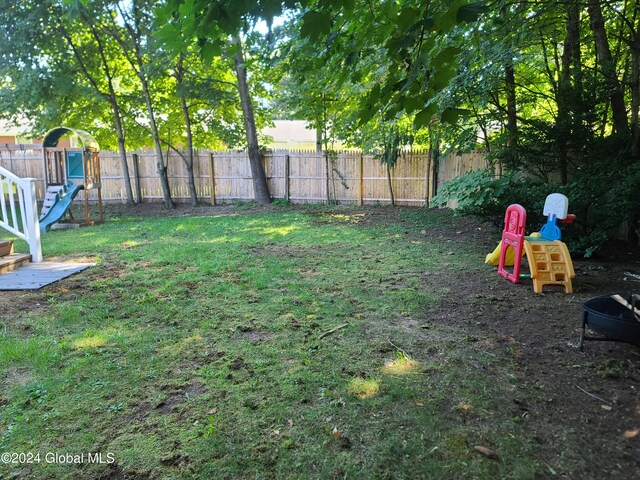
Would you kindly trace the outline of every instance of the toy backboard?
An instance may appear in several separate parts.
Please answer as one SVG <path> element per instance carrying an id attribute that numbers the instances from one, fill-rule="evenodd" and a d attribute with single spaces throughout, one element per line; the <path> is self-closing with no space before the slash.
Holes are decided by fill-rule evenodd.
<path id="1" fill-rule="evenodd" d="M 566 219 L 568 212 L 568 198 L 564 195 L 560 193 L 553 193 L 548 195 L 545 201 L 543 212 L 544 216 L 550 216 L 554 215 L 556 218 L 561 220 Z"/>

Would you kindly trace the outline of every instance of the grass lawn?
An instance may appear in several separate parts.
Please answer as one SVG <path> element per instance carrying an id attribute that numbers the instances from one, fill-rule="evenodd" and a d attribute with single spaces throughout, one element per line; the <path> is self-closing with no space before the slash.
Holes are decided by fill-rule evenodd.
<path id="1" fill-rule="evenodd" d="M 0 324 L 0 451 L 41 453 L 40 463 L 0 466 L 0 477 L 92 479 L 97 478 L 532 478 L 549 474 L 551 467 L 538 458 L 532 434 L 509 406 L 518 387 L 513 354 L 483 351 L 460 326 L 433 323 L 426 312 L 441 302 L 444 288 L 429 284 L 429 275 L 436 272 L 459 276 L 478 264 L 479 252 L 430 238 L 423 230 L 452 221 L 448 214 L 433 215 L 423 210 L 402 210 L 393 222 L 371 220 L 386 209 L 338 209 L 312 207 L 193 216 L 110 217 L 104 225 L 79 230 L 48 232 L 43 239 L 44 256 L 95 260 L 99 265 L 38 292 L 14 296 L 22 302 Z M 82 464 L 47 463 L 46 453 L 86 455 Z M 102 453 L 104 464 L 86 462 L 88 453 Z M 497 460 L 478 453 L 476 445 L 493 450 Z"/>

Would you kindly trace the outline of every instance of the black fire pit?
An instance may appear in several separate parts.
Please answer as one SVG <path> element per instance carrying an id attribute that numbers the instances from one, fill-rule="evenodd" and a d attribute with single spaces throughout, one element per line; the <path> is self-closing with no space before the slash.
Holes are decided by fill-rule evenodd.
<path id="1" fill-rule="evenodd" d="M 581 335 L 579 346 L 582 352 L 584 341 L 615 341 L 636 344 L 640 344 L 640 321 L 636 320 L 633 312 L 606 294 L 583 303 L 583 314 Z M 598 337 L 585 336 L 585 330 L 587 326 L 591 329 L 604 336 Z"/>

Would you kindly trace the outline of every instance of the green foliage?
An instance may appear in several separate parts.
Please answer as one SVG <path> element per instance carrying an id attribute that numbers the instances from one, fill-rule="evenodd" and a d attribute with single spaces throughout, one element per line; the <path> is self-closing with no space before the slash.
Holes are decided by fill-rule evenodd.
<path id="1" fill-rule="evenodd" d="M 300 32 L 303 37 L 308 37 L 311 41 L 316 41 L 323 35 L 327 35 L 331 30 L 331 18 L 329 14 L 313 11 L 309 11 L 302 16 L 302 24 Z"/>
<path id="2" fill-rule="evenodd" d="M 419 130 L 430 125 L 436 119 L 455 124 L 467 111 L 454 105 L 444 107 L 436 101 L 438 94 L 446 89 L 455 74 L 462 47 L 456 45 L 456 39 L 461 39 L 467 22 L 474 22 L 484 10 L 483 5 L 459 0 L 445 4 L 427 4 L 417 1 L 399 2 L 382 0 L 373 5 L 355 1 L 352 5 L 326 0 L 318 0 L 304 4 L 301 12 L 295 12 L 290 23 L 282 31 L 282 51 L 280 68 L 296 81 L 287 81 L 282 95 L 290 97 L 294 112 L 320 125 L 317 98 L 331 97 L 332 122 L 329 128 L 343 141 L 367 149 L 371 147 L 362 140 L 385 124 L 408 118 L 415 127 L 414 136 L 420 136 Z"/>
<path id="3" fill-rule="evenodd" d="M 203 438 L 212 442 L 216 441 L 216 430 L 218 419 L 214 416 L 208 416 L 207 421 L 203 427 Z"/>
<path id="4" fill-rule="evenodd" d="M 379 125 L 377 129 L 372 129 L 364 140 L 364 144 L 365 150 L 371 150 L 375 158 L 382 163 L 391 167 L 395 166 L 399 158 L 404 155 L 407 150 L 411 148 L 415 140 L 411 130 L 406 128 L 403 129 L 400 122 Z"/>
<path id="5" fill-rule="evenodd" d="M 511 180 L 507 177 L 497 178 L 486 169 L 482 169 L 467 174 L 447 182 L 440 187 L 437 193 L 431 200 L 431 205 L 443 207 L 453 200 L 458 200 L 457 212 L 485 217 L 499 217 L 499 212 L 504 210 L 502 200 Z"/>
<path id="6" fill-rule="evenodd" d="M 582 166 L 571 183 L 559 190 L 570 198 L 570 210 L 577 215 L 576 225 L 569 238 L 575 239 L 576 247 L 589 256 L 610 238 L 620 236 L 622 226 L 626 226 L 628 238 L 637 241 L 640 206 L 640 162 L 627 163 L 616 157 L 593 158 L 591 163 Z"/>
<path id="7" fill-rule="evenodd" d="M 582 166 L 576 173 L 571 182 L 564 186 L 521 176 L 509 176 L 497 178 L 487 170 L 473 172 L 444 184 L 432 200 L 433 206 L 445 206 L 449 200 L 458 199 L 458 213 L 479 216 L 500 223 L 508 206 L 515 203 L 523 205 L 527 211 L 528 233 L 538 230 L 546 220 L 542 213 L 544 202 L 547 195 L 556 192 L 565 194 L 569 199 L 569 212 L 577 215 L 577 220 L 570 226 L 562 227 L 564 237 L 573 251 L 588 257 L 594 254 L 606 241 L 619 235 L 620 225 L 627 225 L 631 237 L 638 228 L 637 221 L 640 208 L 640 162 L 625 165 L 619 158 L 592 158 L 592 163 Z"/>

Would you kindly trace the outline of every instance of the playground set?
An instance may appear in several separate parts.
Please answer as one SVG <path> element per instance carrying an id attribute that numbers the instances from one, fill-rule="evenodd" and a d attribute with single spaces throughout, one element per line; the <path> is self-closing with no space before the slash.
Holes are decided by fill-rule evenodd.
<path id="1" fill-rule="evenodd" d="M 566 293 L 572 293 L 572 280 L 575 276 L 573 265 L 570 254 L 566 245 L 562 240 L 561 232 L 557 222 L 572 224 L 576 216 L 568 213 L 568 199 L 565 195 L 558 193 L 552 193 L 546 199 L 543 211 L 548 220 L 540 231 L 525 237 L 526 221 L 526 209 L 518 204 L 510 205 L 506 210 L 502 235 L 502 240 L 493 252 L 487 256 L 485 263 L 497 265 L 499 274 L 514 283 L 519 283 L 521 276 L 521 261 L 523 254 L 526 254 L 535 293 L 541 293 L 544 285 L 558 285 L 563 287 Z M 513 270 L 509 272 L 506 266 L 513 266 Z"/>
<path id="2" fill-rule="evenodd" d="M 85 217 L 83 221 L 65 224 L 74 226 L 89 225 L 96 223 L 91 217 L 89 206 L 89 190 L 96 190 L 99 213 L 98 223 L 103 221 L 99 151 L 99 145 L 93 137 L 85 131 L 63 127 L 58 127 L 48 132 L 44 137 L 41 145 L 0 145 L 0 154 L 9 153 L 10 168 L 21 170 L 24 177 L 20 177 L 14 172 L 0 166 L 0 226 L 16 237 L 25 241 L 29 246 L 29 254 L 14 254 L 12 241 L 0 242 L 0 273 L 9 272 L 30 262 L 38 263 L 42 262 L 40 236 L 48 231 L 68 214 L 73 219 L 70 209 L 73 201 L 81 190 L 84 190 Z M 41 169 L 43 173 L 41 179 L 31 178 L 33 169 L 25 164 L 15 165 L 12 160 L 13 152 L 26 151 L 41 151 Z M 73 135 L 80 147 L 62 147 L 58 145 L 64 135 Z M 40 181 L 44 185 L 42 209 L 39 216 L 37 202 L 37 185 Z"/>
<path id="3" fill-rule="evenodd" d="M 103 222 L 103 211 L 101 191 L 101 179 L 99 155 L 100 148 L 98 144 L 90 134 L 84 131 L 65 127 L 59 127 L 50 131 L 44 136 L 42 146 L 45 189 L 45 195 L 39 220 L 41 233 L 44 233 L 61 220 L 68 212 L 71 216 L 70 207 L 80 190 L 84 190 L 85 219 L 77 225 L 91 225 L 95 223 L 91 218 L 89 206 L 89 190 L 97 190 L 99 217 L 98 222 Z M 70 133 L 75 134 L 82 144 L 82 148 L 61 148 L 57 146 L 62 136 Z"/>
<path id="4" fill-rule="evenodd" d="M 86 131 L 64 127 L 57 127 L 46 133 L 41 144 L 15 145 L 0 145 L 0 154 L 8 153 L 10 159 L 13 152 L 25 151 L 38 152 L 42 160 L 40 175 L 22 166 L 22 170 L 29 176 L 39 176 L 36 183 L 43 183 L 44 190 L 42 206 L 39 217 L 39 224 L 41 233 L 47 232 L 67 214 L 73 219 L 70 209 L 73 201 L 81 190 L 85 190 L 85 220 L 70 225 L 90 225 L 96 223 L 91 217 L 89 207 L 89 190 L 96 190 L 99 213 L 98 223 L 103 219 L 99 149 L 97 141 Z M 71 135 L 76 139 L 77 147 L 59 146 L 60 140 L 66 135 Z M 15 177 L 15 172 L 6 171 L 5 177 Z M 8 185 L 3 192 L 8 195 Z M 3 220 L 13 215 L 3 215 Z M 37 191 L 42 192 L 38 186 Z M 15 165 L 11 160 L 11 166 Z"/>

